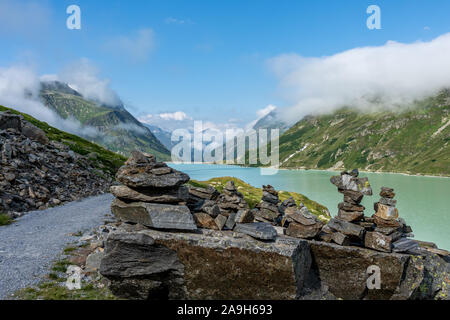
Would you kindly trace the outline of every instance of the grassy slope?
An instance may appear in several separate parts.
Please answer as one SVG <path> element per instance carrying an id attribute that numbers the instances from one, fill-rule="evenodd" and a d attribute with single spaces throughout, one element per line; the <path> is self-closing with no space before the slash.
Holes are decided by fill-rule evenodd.
<path id="1" fill-rule="evenodd" d="M 397 112 L 362 113 L 347 109 L 341 109 L 332 114 L 314 117 L 308 117 L 298 122 L 284 134 L 280 138 L 280 162 L 284 168 L 306 168 L 327 169 L 333 167 L 338 161 L 342 161 L 345 168 L 358 168 L 370 171 L 401 172 L 412 174 L 450 175 L 450 125 L 437 134 L 432 136 L 450 120 L 450 100 L 448 91 L 441 94 L 417 103 L 413 108 Z M 304 150 L 289 158 L 293 154 L 305 146 L 309 144 Z"/>
<path id="2" fill-rule="evenodd" d="M 210 185 L 216 188 L 221 193 L 226 183 L 231 180 L 234 182 L 239 192 L 243 194 L 244 198 L 251 208 L 261 201 L 262 195 L 262 189 L 254 187 L 237 178 L 231 177 L 220 177 L 218 178 L 213 178 L 207 181 L 197 181 L 193 180 L 189 182 L 191 185 L 199 187 L 206 187 L 206 185 Z M 320 217 L 325 220 L 329 220 L 329 212 L 326 207 L 314 201 L 299 193 L 283 191 L 279 191 L 279 197 L 282 202 L 292 196 L 298 205 L 301 201 L 310 211 L 310 212 Z"/>
<path id="3" fill-rule="evenodd" d="M 67 133 L 50 126 L 46 123 L 38 120 L 28 115 L 6 107 L 0 106 L 0 111 L 4 111 L 8 110 L 13 113 L 22 115 L 25 120 L 33 124 L 44 131 L 49 139 L 63 143 L 70 147 L 70 149 L 82 155 L 86 155 L 90 153 L 94 152 L 98 155 L 97 162 L 98 167 L 104 171 L 108 171 L 113 175 L 122 164 L 127 159 L 123 156 L 108 150 L 94 143 L 88 141 L 75 135 Z"/>
<path id="4" fill-rule="evenodd" d="M 84 125 L 92 126 L 98 128 L 105 136 L 97 136 L 93 138 L 95 142 L 113 151 L 123 154 L 127 154 L 135 149 L 154 154 L 159 160 L 168 160 L 170 157 L 170 153 L 154 135 L 145 127 L 136 120 L 129 112 L 124 109 L 114 109 L 99 105 L 82 97 L 73 94 L 60 92 L 52 90 L 42 90 L 41 97 L 46 106 L 50 108 L 60 115 L 64 119 L 74 117 Z"/>

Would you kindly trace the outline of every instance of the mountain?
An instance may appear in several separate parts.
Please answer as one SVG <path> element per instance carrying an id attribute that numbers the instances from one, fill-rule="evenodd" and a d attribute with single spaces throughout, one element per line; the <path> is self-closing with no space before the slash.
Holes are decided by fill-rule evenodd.
<path id="1" fill-rule="evenodd" d="M 438 95 L 424 99 L 394 111 L 386 109 L 378 112 L 366 113 L 349 108 L 343 108 L 331 114 L 305 117 L 294 125 L 280 137 L 280 166 L 286 168 L 327 169 L 356 168 L 369 171 L 392 172 L 399 172 L 411 174 L 450 175 L 450 90 L 443 90 Z"/>
<path id="2" fill-rule="evenodd" d="M 281 134 L 288 130 L 290 126 L 285 122 L 283 120 L 279 119 L 278 114 L 276 110 L 274 110 L 269 113 L 257 121 L 253 127 L 253 129 L 257 130 L 260 129 L 279 129 Z"/>
<path id="3" fill-rule="evenodd" d="M 40 97 L 43 103 L 49 108 L 54 111 L 64 119 L 69 119 L 74 118 L 79 121 L 84 128 L 91 129 L 80 135 L 97 143 L 115 152 L 126 155 L 135 149 L 145 152 L 154 154 L 160 160 L 168 160 L 170 157 L 170 153 L 164 145 L 153 135 L 151 131 L 137 120 L 126 110 L 122 104 L 114 106 L 105 105 L 95 101 L 84 98 L 80 93 L 73 89 L 67 84 L 56 81 L 50 82 L 42 82 L 41 85 Z"/>
<path id="4" fill-rule="evenodd" d="M 169 150 L 176 144 L 171 141 L 171 132 L 165 130 L 156 126 L 148 124 L 143 124 L 148 128 L 149 128 L 153 135 Z"/>
<path id="5" fill-rule="evenodd" d="M 27 114 L 19 112 L 13 109 L 5 107 L 0 105 L 0 112 L 8 111 L 14 114 L 22 116 L 24 121 L 28 122 L 40 129 L 43 130 L 49 141 L 63 144 L 70 148 L 74 152 L 81 155 L 86 156 L 91 160 L 94 167 L 110 175 L 114 176 L 120 166 L 122 166 L 126 160 L 126 157 L 106 149 L 96 144 L 72 134 L 62 131 L 34 118 Z"/>

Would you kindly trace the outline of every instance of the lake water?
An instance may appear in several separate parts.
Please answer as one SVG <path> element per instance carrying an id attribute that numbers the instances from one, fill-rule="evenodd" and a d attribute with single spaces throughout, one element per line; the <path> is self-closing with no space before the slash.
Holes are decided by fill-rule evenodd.
<path id="1" fill-rule="evenodd" d="M 370 216 L 374 213 L 373 204 L 379 200 L 379 191 L 382 186 L 395 188 L 398 212 L 413 229 L 415 239 L 434 242 L 441 248 L 450 250 L 450 238 L 449 234 L 450 220 L 450 178 L 408 176 L 399 174 L 360 173 L 361 178 L 367 175 L 374 191 L 374 196 L 364 196 L 363 204 L 366 208 L 365 215 Z M 230 176 L 239 178 L 256 187 L 260 187 L 264 184 L 270 184 L 278 190 L 292 191 L 300 193 L 324 205 L 329 209 L 332 216 L 337 215 L 337 204 L 343 201 L 343 195 L 337 192 L 337 188 L 330 183 L 330 177 L 339 173 L 337 172 L 309 170 L 280 170 L 276 175 L 261 175 L 260 168 L 246 168 L 235 166 L 198 164 L 171 164 L 169 165 L 190 175 L 191 179 L 200 180 L 207 180 L 214 177 Z"/>

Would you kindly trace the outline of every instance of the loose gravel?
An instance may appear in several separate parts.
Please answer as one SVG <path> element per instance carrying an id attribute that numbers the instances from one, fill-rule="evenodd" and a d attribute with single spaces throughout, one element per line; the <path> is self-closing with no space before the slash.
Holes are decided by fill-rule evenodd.
<path id="1" fill-rule="evenodd" d="M 104 223 L 105 218 L 110 212 L 110 205 L 113 197 L 110 193 L 69 203 L 65 205 L 44 210 L 31 212 L 7 226 L 0 226 L 0 299 L 6 299 L 19 289 L 35 285 L 49 273 L 52 262 L 56 260 L 67 245 L 80 239 L 73 234 L 87 231 Z"/>

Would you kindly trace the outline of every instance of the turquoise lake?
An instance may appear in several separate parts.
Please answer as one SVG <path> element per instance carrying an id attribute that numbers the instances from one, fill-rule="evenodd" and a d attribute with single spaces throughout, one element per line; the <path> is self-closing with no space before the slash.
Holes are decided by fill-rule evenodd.
<path id="1" fill-rule="evenodd" d="M 379 200 L 379 191 L 382 186 L 395 188 L 398 212 L 413 229 L 415 239 L 434 242 L 442 249 L 450 250 L 450 238 L 449 234 L 450 220 L 450 178 L 409 176 L 398 174 L 367 173 L 361 172 L 360 177 L 367 176 L 374 191 L 374 196 L 364 196 L 363 204 L 366 208 L 365 215 L 370 216 L 374 213 L 373 204 Z M 278 190 L 292 191 L 304 194 L 311 199 L 325 205 L 333 216 L 337 214 L 337 204 L 343 200 L 343 195 L 337 192 L 337 188 L 330 183 L 330 176 L 338 174 L 338 172 L 309 170 L 280 170 L 274 175 L 261 175 L 260 168 L 246 168 L 235 166 L 200 164 L 169 164 L 174 168 L 190 174 L 191 179 L 200 180 L 207 180 L 214 177 L 230 176 L 239 178 L 256 187 L 260 187 L 264 184 L 270 184 Z"/>

